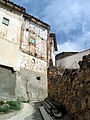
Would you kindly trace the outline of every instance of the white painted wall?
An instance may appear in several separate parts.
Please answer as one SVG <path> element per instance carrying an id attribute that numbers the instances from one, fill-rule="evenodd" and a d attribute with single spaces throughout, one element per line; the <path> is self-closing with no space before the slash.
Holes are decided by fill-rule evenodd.
<path id="1" fill-rule="evenodd" d="M 0 5 L 0 64 L 3 65 L 7 66 L 12 67 L 16 70 L 20 69 L 19 68 L 19 58 L 18 60 L 19 56 L 19 52 L 20 38 L 21 29 L 22 21 L 22 14 L 14 10 L 11 12 L 9 7 L 4 6 Z M 7 18 L 9 20 L 9 24 L 8 26 L 2 23 L 3 19 L 3 17 Z"/>
<path id="2" fill-rule="evenodd" d="M 45 39 L 43 40 L 47 40 L 47 29 L 31 21 L 27 19 L 27 20 L 24 21 L 24 26 L 23 24 L 24 28 L 28 28 L 29 30 L 33 30 L 35 32 L 35 36 L 38 35 L 39 37 Z"/>
<path id="3" fill-rule="evenodd" d="M 40 58 L 41 56 L 44 57 L 45 61 L 47 61 L 47 29 L 43 27 L 42 27 L 39 25 L 27 19 L 26 18 L 23 22 L 22 33 L 22 41 L 21 48 L 26 49 L 28 50 L 29 48 L 29 42 L 28 44 L 29 39 L 33 37 L 35 39 L 36 43 L 35 42 L 35 47 L 31 45 L 30 46 L 30 50 L 32 53 L 36 52 L 39 56 Z M 29 29 L 28 30 L 28 31 L 25 30 Z M 34 50 L 31 49 L 35 48 L 34 49 Z"/>
<path id="4" fill-rule="evenodd" d="M 78 62 L 81 61 L 83 56 L 86 55 L 90 54 L 90 48 L 89 50 L 83 51 L 79 53 L 66 57 L 58 60 L 56 60 L 56 66 L 59 67 L 61 66 L 65 68 L 75 68 L 73 69 L 79 68 Z"/>

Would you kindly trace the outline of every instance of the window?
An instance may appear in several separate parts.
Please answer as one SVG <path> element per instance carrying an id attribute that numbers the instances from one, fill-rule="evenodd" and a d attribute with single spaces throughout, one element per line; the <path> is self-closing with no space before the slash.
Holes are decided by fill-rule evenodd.
<path id="1" fill-rule="evenodd" d="M 8 19 L 4 17 L 3 16 L 3 20 L 2 23 L 8 26 L 9 24 L 9 19 Z"/>
<path id="2" fill-rule="evenodd" d="M 36 43 L 34 39 L 32 38 L 30 38 L 30 43 L 35 44 Z"/>

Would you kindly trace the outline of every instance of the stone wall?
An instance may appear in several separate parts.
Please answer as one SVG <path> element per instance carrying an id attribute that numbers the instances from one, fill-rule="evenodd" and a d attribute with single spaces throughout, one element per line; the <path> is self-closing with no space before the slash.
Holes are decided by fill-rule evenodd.
<path id="1" fill-rule="evenodd" d="M 19 73 L 17 73 L 16 87 L 15 92 L 17 97 L 19 97 L 21 101 L 40 101 L 44 100 L 47 96 L 47 71 L 46 73 L 42 73 L 37 71 L 36 72 L 32 70 L 25 69 L 21 69 Z"/>
<path id="2" fill-rule="evenodd" d="M 21 63 L 20 61 L 20 70 L 21 71 L 17 72 L 16 85 L 16 96 L 21 97 L 19 98 L 23 101 L 33 100 L 31 101 L 41 101 L 47 97 L 47 62 L 42 59 L 38 58 L 37 58 L 34 56 L 29 55 L 25 53 L 21 52 L 20 57 L 21 61 L 20 59 Z"/>
<path id="3" fill-rule="evenodd" d="M 66 108 L 68 112 L 69 115 L 71 116 L 72 120 L 90 120 L 90 53 L 88 56 L 84 56 L 82 61 L 79 62 L 80 68 L 81 69 L 66 69 L 64 70 L 59 68 L 53 67 L 48 68 L 48 94 L 49 98 L 56 102 L 62 102 Z"/>

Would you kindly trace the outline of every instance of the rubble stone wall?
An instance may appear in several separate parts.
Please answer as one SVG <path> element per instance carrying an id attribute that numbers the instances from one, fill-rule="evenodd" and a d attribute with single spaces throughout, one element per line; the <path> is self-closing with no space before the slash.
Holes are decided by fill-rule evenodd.
<path id="1" fill-rule="evenodd" d="M 66 108 L 68 112 L 68 113 L 72 119 L 73 120 L 90 120 L 90 54 L 87 56 L 85 56 L 82 58 L 83 60 L 79 62 L 80 68 L 78 69 L 66 69 L 64 70 L 60 68 L 52 67 L 48 68 L 48 94 L 49 98 L 53 100 L 55 102 L 62 102 Z"/>

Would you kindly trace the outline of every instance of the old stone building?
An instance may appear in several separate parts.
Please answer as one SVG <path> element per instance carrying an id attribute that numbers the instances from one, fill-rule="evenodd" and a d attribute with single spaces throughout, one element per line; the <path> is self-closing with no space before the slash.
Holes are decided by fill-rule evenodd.
<path id="1" fill-rule="evenodd" d="M 17 87 L 16 91 L 19 97 L 21 94 L 21 98 L 25 100 L 40 100 L 44 99 L 47 95 L 47 61 L 47 52 L 48 52 L 47 48 L 47 44 L 49 40 L 49 35 L 48 35 L 50 28 L 51 27 L 47 24 L 26 13 L 23 15 L 23 19 L 22 34 L 20 44 L 20 71 L 19 75 L 17 79 Z"/>
<path id="2" fill-rule="evenodd" d="M 0 0 L 0 84 L 0 98 L 2 97 L 13 98 L 18 97 L 22 100 L 24 101 L 33 100 L 38 101 L 44 99 L 47 95 L 47 66 L 48 68 L 50 61 L 56 62 L 53 60 L 55 59 L 53 54 L 54 50 L 57 50 L 56 43 L 56 39 L 55 34 L 53 37 L 50 33 L 50 27 L 49 25 L 34 17 L 25 12 L 25 8 L 22 7 L 10 1 L 6 0 Z M 52 42 L 51 46 L 50 44 L 50 39 Z M 51 39 L 52 36 L 52 41 Z"/>
<path id="3" fill-rule="evenodd" d="M 19 51 L 20 37 L 22 22 L 22 17 L 23 13 L 25 10 L 25 9 L 9 1 L 4 0 L 0 0 L 0 97 L 11 97 L 15 96 L 15 92 L 16 76 L 16 72 L 14 72 L 19 70 Z"/>

